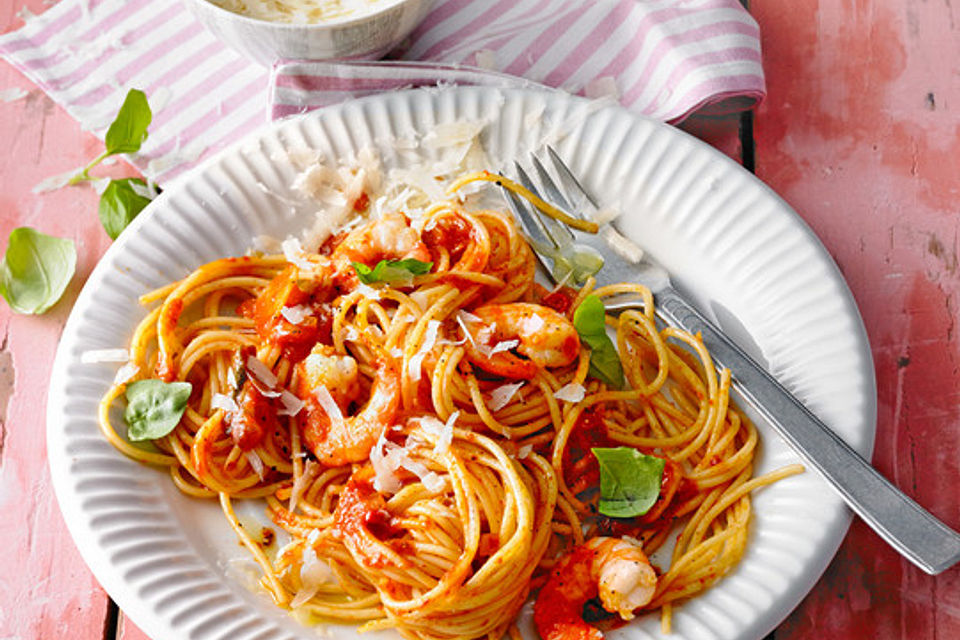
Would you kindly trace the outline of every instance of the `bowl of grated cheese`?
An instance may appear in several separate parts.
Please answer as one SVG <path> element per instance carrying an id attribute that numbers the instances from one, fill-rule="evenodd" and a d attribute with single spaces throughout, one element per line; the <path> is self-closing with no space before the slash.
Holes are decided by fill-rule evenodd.
<path id="1" fill-rule="evenodd" d="M 427 14 L 434 0 L 186 0 L 187 6 L 204 26 L 227 45 L 259 63 L 268 66 L 282 60 L 375 59 L 381 57 L 403 40 Z"/>

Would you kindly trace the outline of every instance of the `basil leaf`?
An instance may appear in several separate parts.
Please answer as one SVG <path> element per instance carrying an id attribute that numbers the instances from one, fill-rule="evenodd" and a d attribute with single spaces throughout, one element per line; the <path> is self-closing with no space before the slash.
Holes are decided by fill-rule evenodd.
<path id="1" fill-rule="evenodd" d="M 414 275 L 422 275 L 428 273 L 433 266 L 433 262 L 425 262 L 414 259 L 405 259 L 401 260 L 382 260 L 372 269 L 364 264 L 356 262 L 352 263 L 360 281 L 364 284 L 370 284 L 376 282 L 384 282 L 396 284 L 411 284 Z"/>
<path id="2" fill-rule="evenodd" d="M 150 440 L 162 437 L 168 434 L 176 427 L 185 411 L 193 386 L 187 382 L 166 383 L 160 380 L 149 379 L 135 382 L 127 387 L 125 393 L 128 404 L 123 416 L 128 426 L 128 438 L 132 441 Z"/>
<path id="3" fill-rule="evenodd" d="M 659 497 L 665 461 L 661 458 L 646 455 L 631 447 L 619 447 L 617 448 L 593 448 L 592 452 L 599 462 L 601 495 L 598 508 L 600 513 L 607 516 L 620 518 L 633 517 L 645 514 L 652 507 Z"/>
<path id="4" fill-rule="evenodd" d="M 110 238 L 115 240 L 119 235 L 152 199 L 143 194 L 147 187 L 145 182 L 138 178 L 126 178 L 118 180 L 111 180 L 101 196 L 99 204 L 99 217 L 104 228 Z M 139 190 L 134 188 L 134 184 L 139 185 L 143 188 Z"/>
<path id="5" fill-rule="evenodd" d="M 144 93 L 137 89 L 130 89 L 115 119 L 109 127 L 105 137 L 106 155 L 112 155 L 122 153 L 130 153 L 138 151 L 147 136 L 147 128 L 152 120 L 152 113 Z"/>
<path id="6" fill-rule="evenodd" d="M 42 314 L 55 304 L 61 297 L 74 273 L 77 257 L 75 246 L 72 240 L 50 236 L 29 227 L 21 227 L 11 231 L 6 252 L 0 265 L 0 292 L 14 312 L 26 314 Z"/>
<path id="7" fill-rule="evenodd" d="M 589 374 L 600 380 L 611 387 L 619 389 L 623 387 L 624 377 L 619 355 L 612 341 L 607 334 L 605 320 L 605 308 L 599 297 L 595 295 L 588 295 L 581 303 L 574 312 L 573 321 L 581 340 L 589 346 L 591 351 Z"/>

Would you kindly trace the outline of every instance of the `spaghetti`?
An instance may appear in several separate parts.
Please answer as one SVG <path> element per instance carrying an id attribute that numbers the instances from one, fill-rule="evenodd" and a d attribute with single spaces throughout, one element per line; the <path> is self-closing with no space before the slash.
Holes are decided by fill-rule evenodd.
<path id="1" fill-rule="evenodd" d="M 534 255 L 508 215 L 494 210 L 471 211 L 451 201 L 434 203 L 415 221 L 393 212 L 329 238 L 318 251 L 228 258 L 204 265 L 182 280 L 142 297 L 142 304 L 159 303 L 136 328 L 130 351 L 141 377 L 192 383 L 192 393 L 177 427 L 147 449 L 131 444 L 114 428 L 110 412 L 132 380 L 113 385 L 99 405 L 102 432 L 122 453 L 146 463 L 166 467 L 179 490 L 199 498 L 218 498 L 225 516 L 263 571 L 261 583 L 277 603 L 312 621 L 359 624 L 362 630 L 394 628 L 406 638 L 520 637 L 514 622 L 523 602 L 538 588 L 552 595 L 534 614 L 542 636 L 559 639 L 576 627 L 616 626 L 640 611 L 659 610 L 667 630 L 673 605 L 707 588 L 737 564 L 747 544 L 752 489 L 799 471 L 795 466 L 758 478 L 752 477 L 758 432 L 729 401 L 730 373 L 717 370 L 698 337 L 655 325 L 652 294 L 640 285 L 546 290 L 534 282 Z M 664 461 L 659 496 L 643 516 L 615 518 L 598 513 L 600 470 L 591 448 L 629 447 Z M 591 375 L 591 350 L 581 343 L 571 317 L 587 296 L 610 297 L 627 292 L 642 296 L 645 308 L 604 318 L 613 331 L 626 384 L 615 390 Z M 610 580 L 631 580 L 616 570 L 619 544 L 643 559 L 665 544 L 680 524 L 669 567 L 644 574 L 649 592 L 643 603 L 611 606 L 604 591 Z M 265 498 L 269 517 L 290 536 L 278 550 L 243 528 L 232 508 L 235 499 Z M 580 613 L 599 595 L 601 606 L 588 624 Z M 577 594 L 563 585 L 579 575 Z"/>

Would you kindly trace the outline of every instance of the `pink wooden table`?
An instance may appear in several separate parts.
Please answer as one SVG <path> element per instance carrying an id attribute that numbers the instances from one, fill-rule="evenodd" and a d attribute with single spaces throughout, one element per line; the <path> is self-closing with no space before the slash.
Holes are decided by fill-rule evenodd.
<path id="1" fill-rule="evenodd" d="M 751 118 L 689 122 L 687 128 L 742 162 L 783 196 L 815 230 L 843 271 L 859 305 L 872 345 L 879 391 L 877 443 L 873 461 L 880 471 L 951 526 L 960 529 L 960 379 L 958 237 L 960 230 L 960 11 L 947 0 L 753 0 L 750 6 L 762 29 L 769 98 Z M 98 153 L 101 145 L 10 66 L 0 62 L 0 92 L 21 87 L 27 95 L 0 104 L 0 250 L 13 227 L 27 225 L 77 241 L 79 269 L 63 300 L 44 317 L 17 316 L 0 301 L 0 590 L 0 639 L 109 638 L 143 640 L 146 636 L 123 619 L 82 562 L 56 505 L 46 464 L 44 431 L 46 390 L 58 337 L 77 293 L 109 241 L 96 218 L 96 195 L 87 187 L 36 195 L 30 189 L 42 179 L 81 165 Z M 772 634 L 778 640 L 867 638 L 925 640 L 960 638 L 960 568 L 930 578 L 901 559 L 862 523 L 855 522 L 834 561 L 808 597 Z M 47 0 L 0 0 L 0 33 L 19 27 L 22 6 L 40 14 Z"/>

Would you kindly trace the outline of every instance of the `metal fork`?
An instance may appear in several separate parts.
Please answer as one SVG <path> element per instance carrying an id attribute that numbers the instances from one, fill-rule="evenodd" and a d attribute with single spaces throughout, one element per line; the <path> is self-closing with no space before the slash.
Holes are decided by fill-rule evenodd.
<path id="1" fill-rule="evenodd" d="M 504 188 L 508 202 L 547 271 L 555 282 L 582 282 L 596 265 L 596 258 L 602 255 L 602 268 L 595 275 L 598 285 L 628 281 L 641 282 L 653 291 L 659 317 L 667 323 L 692 333 L 700 333 L 706 346 L 717 362 L 730 369 L 733 375 L 733 387 L 741 399 L 759 412 L 803 459 L 827 479 L 851 508 L 886 541 L 905 557 L 927 573 L 935 575 L 960 562 L 960 536 L 891 484 L 718 328 L 693 307 L 672 285 L 666 271 L 645 257 L 639 265 L 629 262 L 610 250 L 603 238 L 575 230 L 546 216 Z M 515 167 L 518 180 L 529 190 L 573 216 L 583 218 L 582 211 L 596 212 L 599 207 L 552 148 L 547 148 L 547 157 L 552 164 L 561 186 L 556 183 L 535 154 L 532 163 L 539 187 L 517 162 Z M 638 305 L 639 301 L 627 299 L 607 304 L 608 311 L 614 312 Z"/>

